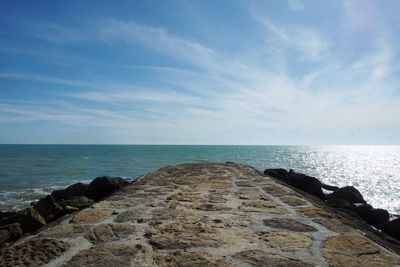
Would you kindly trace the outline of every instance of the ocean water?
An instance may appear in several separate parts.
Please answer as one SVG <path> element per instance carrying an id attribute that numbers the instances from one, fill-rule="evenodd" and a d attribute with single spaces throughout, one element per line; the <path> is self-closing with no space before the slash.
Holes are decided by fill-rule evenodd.
<path id="1" fill-rule="evenodd" d="M 295 170 L 318 178 L 325 183 L 339 186 L 352 185 L 359 189 L 369 203 L 376 207 L 387 209 L 392 213 L 400 214 L 400 146 L 199 146 L 151 145 L 0 145 L 0 210 L 13 210 L 28 206 L 31 202 L 40 198 L 57 188 L 61 188 L 78 181 L 87 182 L 97 176 L 109 175 L 134 179 L 142 175 L 155 170 L 166 165 L 190 162 L 222 162 L 231 161 L 250 165 L 262 171 L 266 168 L 291 168 Z"/>

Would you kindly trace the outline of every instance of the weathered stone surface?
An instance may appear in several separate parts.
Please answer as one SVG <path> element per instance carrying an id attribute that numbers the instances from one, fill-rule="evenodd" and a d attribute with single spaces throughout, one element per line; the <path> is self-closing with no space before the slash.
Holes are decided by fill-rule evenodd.
<path id="1" fill-rule="evenodd" d="M 241 180 L 243 181 L 239 181 L 235 182 L 236 185 L 240 187 L 254 187 L 254 185 L 249 181 L 244 180 L 246 181 Z"/>
<path id="2" fill-rule="evenodd" d="M 312 207 L 307 207 L 303 208 L 299 208 L 296 210 L 305 216 L 312 218 L 323 218 L 332 219 L 336 217 L 335 214 L 332 213 L 320 208 Z"/>
<path id="3" fill-rule="evenodd" d="M 216 203 L 203 203 L 205 204 L 196 205 L 194 208 L 198 210 L 211 211 L 223 211 L 230 210 L 230 207 Z"/>
<path id="4" fill-rule="evenodd" d="M 258 189 L 256 188 L 245 188 L 247 189 L 242 189 L 238 190 L 237 195 L 239 199 L 248 200 L 259 200 L 262 195 Z"/>
<path id="5" fill-rule="evenodd" d="M 217 236 L 204 235 L 188 234 L 184 233 L 182 234 L 155 234 L 150 236 L 150 243 L 154 249 L 184 249 L 200 247 L 218 247 L 222 245 L 222 243 Z"/>
<path id="6" fill-rule="evenodd" d="M 318 231 L 314 227 L 307 225 L 301 223 L 293 219 L 283 218 L 274 218 L 272 219 L 264 219 L 263 221 L 264 225 L 280 229 L 284 229 L 292 231 L 305 232 L 309 232 Z"/>
<path id="7" fill-rule="evenodd" d="M 156 255 L 154 260 L 158 267 L 175 267 L 177 266 L 182 267 L 230 267 L 234 265 L 226 261 L 221 259 L 217 259 L 211 254 L 207 252 L 186 252 L 180 250 L 170 254 L 168 253 Z"/>
<path id="8" fill-rule="evenodd" d="M 368 239 L 367 239 L 356 234 L 346 233 L 328 239 L 325 244 L 322 250 L 323 256 L 327 258 L 332 266 L 366 266 L 370 267 L 387 266 L 400 266 L 400 262 L 399 257 L 396 257 L 390 254 Z"/>
<path id="9" fill-rule="evenodd" d="M 277 206 L 279 205 L 271 200 L 255 200 L 253 201 L 243 201 L 242 205 L 238 208 L 242 211 L 247 212 L 263 212 L 267 213 L 282 214 L 287 212 L 284 208 Z"/>
<path id="10" fill-rule="evenodd" d="M 144 211 L 145 210 L 133 208 L 135 209 L 131 209 L 124 211 L 117 215 L 117 217 L 114 222 L 123 223 L 129 222 L 133 223 L 138 221 L 139 220 L 143 220 L 144 212 Z"/>
<path id="11" fill-rule="evenodd" d="M 72 223 L 89 224 L 96 223 L 109 216 L 112 214 L 112 210 L 92 209 L 86 209 L 74 215 L 71 221 Z"/>
<path id="12" fill-rule="evenodd" d="M 92 206 L 95 208 L 102 209 L 121 209 L 133 207 L 135 206 L 135 203 L 131 203 L 130 201 L 122 200 L 111 201 L 109 200 L 106 200 L 99 202 Z"/>
<path id="13" fill-rule="evenodd" d="M 312 239 L 309 237 L 298 233 L 292 232 L 285 232 L 281 231 L 279 232 L 266 232 L 260 233 L 260 238 L 268 243 L 269 246 L 278 248 L 282 251 L 293 251 L 302 250 L 308 248 L 312 243 Z"/>
<path id="14" fill-rule="evenodd" d="M 313 266 L 297 259 L 289 258 L 278 254 L 272 253 L 265 253 L 265 251 L 259 250 L 246 250 L 242 251 L 235 255 L 235 258 L 240 260 L 253 266 L 262 267 L 309 267 Z"/>
<path id="15" fill-rule="evenodd" d="M 317 218 L 313 220 L 313 221 L 323 226 L 332 231 L 338 232 L 342 232 L 342 233 L 351 231 L 351 228 L 339 220 L 337 219 L 318 218 Z"/>
<path id="16" fill-rule="evenodd" d="M 89 235 L 89 239 L 94 243 L 99 243 L 112 241 L 120 239 L 125 238 L 134 233 L 135 229 L 136 228 L 132 225 L 126 224 L 102 224 L 98 225 L 92 229 Z"/>
<path id="17" fill-rule="evenodd" d="M 22 245 L 35 240 L 52 240 L 57 243 L 46 248 L 26 253 L 33 263 L 26 265 L 39 266 L 51 261 L 48 266 L 138 266 L 142 267 L 153 266 L 328 266 L 340 266 L 333 257 L 332 246 L 328 246 L 332 241 L 332 236 L 340 236 L 345 234 L 360 235 L 361 231 L 350 227 L 342 214 L 335 215 L 324 202 L 308 196 L 304 205 L 300 194 L 276 182 L 271 178 L 265 177 L 250 167 L 237 164 L 218 164 L 201 163 L 170 166 L 144 176 L 134 183 L 128 185 L 105 200 L 77 213 L 69 215 L 42 228 L 38 233 L 18 241 Z M 342 245 L 341 249 L 349 255 L 342 258 L 365 257 L 360 251 L 359 246 Z M 399 258 L 398 254 L 383 250 L 378 254 L 372 254 L 385 262 L 389 259 L 396 264 Z M 53 256 L 53 247 L 63 247 L 57 244 L 71 245 L 64 253 Z M 17 244 L 5 243 L 0 250 L 0 261 L 6 262 L 2 252 Z M 0 221 L 14 214 L 0 214 Z M 324 244 L 327 251 L 326 258 L 321 257 Z M 51 252 L 49 257 L 40 254 L 47 249 Z M 36 262 L 38 258 L 43 258 L 40 264 Z M 41 246 L 37 243 L 29 247 Z"/>
<path id="18" fill-rule="evenodd" d="M 76 255 L 68 262 L 62 266 L 67 267 L 83 267 L 81 266 L 90 267 L 106 266 L 115 267 L 122 267 L 129 266 L 134 259 L 137 254 L 140 253 L 140 249 L 134 246 L 130 245 L 117 244 L 109 243 L 97 245 L 89 249 L 82 251 Z"/>
<path id="19" fill-rule="evenodd" d="M 281 196 L 280 199 L 285 203 L 291 206 L 301 206 L 307 204 L 307 202 L 303 200 L 298 197 L 290 195 L 284 195 L 286 196 Z"/>
<path id="20" fill-rule="evenodd" d="M 263 187 L 263 190 L 268 193 L 274 196 L 278 197 L 283 196 L 288 194 L 288 191 L 281 186 L 280 185 L 272 184 L 273 185 L 268 185 Z"/>
<path id="21" fill-rule="evenodd" d="M 60 225 L 55 225 L 42 230 L 39 234 L 38 236 L 42 238 L 72 238 L 76 237 L 81 236 L 90 229 L 88 225 L 74 224 L 58 224 Z"/>
<path id="22" fill-rule="evenodd" d="M 61 255 L 67 250 L 69 246 L 65 243 L 61 241 L 53 239 L 35 239 L 21 244 L 11 246 L 6 249 L 0 259 L 0 265 L 5 267 L 10 266 L 40 266 L 44 264 L 48 263 L 53 259 Z"/>

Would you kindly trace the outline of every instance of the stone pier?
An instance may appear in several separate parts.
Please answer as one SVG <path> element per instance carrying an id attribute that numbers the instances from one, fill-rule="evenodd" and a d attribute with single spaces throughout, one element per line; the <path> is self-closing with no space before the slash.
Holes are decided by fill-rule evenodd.
<path id="1" fill-rule="evenodd" d="M 196 266 L 200 267 L 211 266 L 219 267 L 240 266 L 400 266 L 400 256 L 383 242 L 369 237 L 364 230 L 349 225 L 343 217 L 321 204 L 263 175 L 251 167 L 232 163 L 224 164 L 186 164 L 165 167 L 156 172 L 144 176 L 108 198 L 80 212 L 66 216 L 48 225 L 35 234 L 21 239 L 3 248 L 0 257 L 0 266 L 124 266 Z"/>

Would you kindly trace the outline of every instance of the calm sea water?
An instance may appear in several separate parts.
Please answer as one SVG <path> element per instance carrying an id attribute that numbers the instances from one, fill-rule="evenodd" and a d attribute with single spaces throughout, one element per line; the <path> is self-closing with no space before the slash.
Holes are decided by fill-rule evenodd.
<path id="1" fill-rule="evenodd" d="M 0 210 L 10 210 L 28 206 L 31 201 L 36 200 L 57 188 L 61 188 L 78 181 L 87 182 L 97 176 L 107 175 L 134 178 L 157 169 L 166 165 L 187 162 L 222 162 L 231 161 L 248 164 L 262 171 L 266 168 L 291 168 L 295 170 L 318 178 L 326 183 L 339 186 L 352 185 L 358 188 L 367 200 L 374 206 L 387 209 L 393 213 L 400 213 L 400 146 L 184 146 L 154 145 L 0 145 Z"/>

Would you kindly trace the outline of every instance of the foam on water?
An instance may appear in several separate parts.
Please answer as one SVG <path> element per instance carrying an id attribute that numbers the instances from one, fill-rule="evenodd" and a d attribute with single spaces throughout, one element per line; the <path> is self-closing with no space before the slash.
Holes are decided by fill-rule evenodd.
<path id="1" fill-rule="evenodd" d="M 87 182 L 97 176 L 107 175 L 134 178 L 167 165 L 188 162 L 221 162 L 232 161 L 251 165 L 262 171 L 266 168 L 290 168 L 318 178 L 326 183 L 340 186 L 353 185 L 359 189 L 364 196 L 373 206 L 387 209 L 393 213 L 400 213 L 400 146 L 186 146 L 102 145 L 0 145 L 0 210 L 7 210 L 20 208 L 44 196 L 55 189 L 64 187 L 78 181 Z"/>

